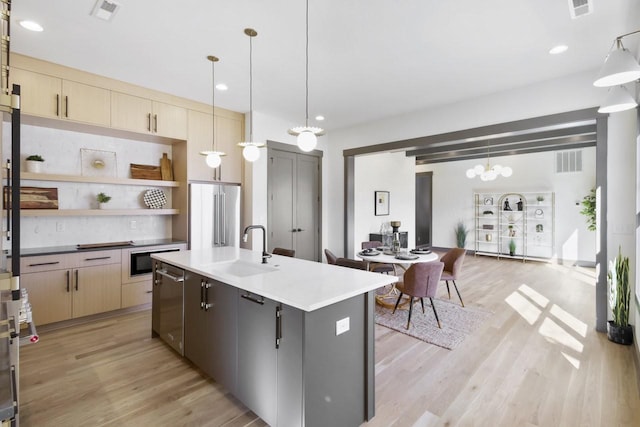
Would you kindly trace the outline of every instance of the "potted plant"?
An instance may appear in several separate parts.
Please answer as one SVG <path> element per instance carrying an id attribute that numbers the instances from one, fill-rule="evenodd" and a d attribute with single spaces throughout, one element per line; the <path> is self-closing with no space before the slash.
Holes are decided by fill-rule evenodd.
<path id="1" fill-rule="evenodd" d="M 583 208 L 579 213 L 586 216 L 587 226 L 588 231 L 596 231 L 596 197 L 595 190 L 596 189 L 592 188 L 587 196 L 585 196 L 581 202 Z"/>
<path id="2" fill-rule="evenodd" d="M 100 192 L 96 197 L 96 198 L 98 202 L 99 209 L 103 209 L 104 204 L 105 204 L 111 200 L 111 196 L 109 196 L 102 192 Z"/>
<path id="3" fill-rule="evenodd" d="M 27 172 L 34 173 L 39 173 L 41 172 L 41 168 L 44 161 L 43 157 L 39 155 L 31 155 L 26 158 L 26 168 Z"/>
<path id="4" fill-rule="evenodd" d="M 513 239 L 511 239 L 508 245 L 510 257 L 515 255 L 516 245 L 515 240 Z"/>
<path id="5" fill-rule="evenodd" d="M 465 225 L 462 221 L 458 221 L 454 229 L 455 234 L 456 238 L 457 247 L 460 248 L 464 248 L 466 244 L 466 239 L 469 231 Z"/>
<path id="6" fill-rule="evenodd" d="M 539 194 L 536 198 L 536 199 L 539 205 L 540 204 L 544 201 L 544 196 L 540 195 Z"/>
<path id="7" fill-rule="evenodd" d="M 613 320 L 608 321 L 608 339 L 619 344 L 629 345 L 633 343 L 633 331 L 631 326 L 628 322 L 629 318 L 630 294 L 629 277 L 629 257 L 623 257 L 619 247 L 619 254 L 614 260 L 609 262 L 609 269 L 607 277 L 610 291 L 609 304 L 612 311 Z"/>

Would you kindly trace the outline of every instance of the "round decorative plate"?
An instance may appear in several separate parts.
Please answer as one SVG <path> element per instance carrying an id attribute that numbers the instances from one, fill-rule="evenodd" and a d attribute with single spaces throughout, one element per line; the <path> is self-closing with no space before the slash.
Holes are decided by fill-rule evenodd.
<path id="1" fill-rule="evenodd" d="M 144 204 L 148 207 L 152 209 L 160 209 L 165 205 L 167 201 L 165 193 L 161 190 L 157 189 L 150 189 L 152 190 L 147 190 L 144 194 L 143 198 Z"/>

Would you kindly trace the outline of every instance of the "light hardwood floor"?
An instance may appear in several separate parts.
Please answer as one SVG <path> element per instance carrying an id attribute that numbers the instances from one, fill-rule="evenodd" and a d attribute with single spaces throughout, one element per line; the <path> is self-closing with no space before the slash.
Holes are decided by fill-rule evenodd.
<path id="1" fill-rule="evenodd" d="M 367 426 L 640 426 L 640 404 L 633 348 L 614 344 L 595 331 L 594 270 L 549 264 L 467 256 L 458 285 L 466 304 L 486 308 L 495 313 L 457 348 L 449 351 L 382 327 L 376 326 L 376 417 Z M 144 311 L 43 333 L 40 343 L 21 348 L 21 422 L 23 426 L 144 426 L 177 425 L 206 426 L 264 426 L 263 422 L 215 383 L 204 376 L 157 339 L 150 339 L 150 311 Z M 441 285 L 438 296 L 446 299 L 446 289 Z"/>

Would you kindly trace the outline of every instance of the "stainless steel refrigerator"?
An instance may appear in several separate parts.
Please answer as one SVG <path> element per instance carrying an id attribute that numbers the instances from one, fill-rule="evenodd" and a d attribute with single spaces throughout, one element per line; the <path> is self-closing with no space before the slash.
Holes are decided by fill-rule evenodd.
<path id="1" fill-rule="evenodd" d="M 222 246 L 233 246 L 238 247 L 240 243 L 240 212 L 241 188 L 239 184 L 206 183 L 200 182 L 191 182 L 189 186 L 189 246 L 191 250 Z"/>

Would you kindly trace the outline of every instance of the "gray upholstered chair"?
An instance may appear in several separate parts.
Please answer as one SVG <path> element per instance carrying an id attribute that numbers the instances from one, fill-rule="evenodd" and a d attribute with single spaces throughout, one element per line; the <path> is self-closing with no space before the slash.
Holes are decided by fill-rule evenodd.
<path id="1" fill-rule="evenodd" d="M 385 273 L 387 274 L 391 273 L 395 274 L 395 270 L 392 264 L 388 264 L 376 263 L 372 262 L 370 266 L 370 271 L 381 273 Z M 361 247 L 364 251 L 364 249 L 373 249 L 382 246 L 382 242 L 378 241 L 366 241 L 361 243 Z"/>
<path id="2" fill-rule="evenodd" d="M 273 249 L 272 253 L 276 255 L 286 256 L 291 257 L 295 257 L 295 250 L 289 249 L 279 248 L 277 247 Z"/>
<path id="3" fill-rule="evenodd" d="M 324 250 L 328 265 L 329 264 L 335 265 L 338 258 L 337 256 L 328 249 L 326 249 Z"/>
<path id="4" fill-rule="evenodd" d="M 446 283 L 449 299 L 451 299 L 449 284 L 449 280 L 451 280 L 462 305 L 464 308 L 464 304 L 456 284 L 455 280 L 459 278 L 465 256 L 466 250 L 462 248 L 452 248 L 440 258 L 440 261 L 444 263 L 444 270 L 441 277 Z"/>
<path id="5" fill-rule="evenodd" d="M 444 263 L 435 260 L 435 262 L 417 263 L 410 266 L 404 274 L 402 282 L 397 283 L 396 287 L 400 293 L 394 308 L 393 312 L 394 314 L 404 293 L 410 297 L 408 318 L 406 330 L 409 329 L 412 312 L 414 298 L 420 298 L 423 314 L 424 312 L 424 303 L 423 298 L 429 298 L 439 329 L 441 324 L 432 298 L 436 295 L 437 288 L 444 268 Z"/>
<path id="6" fill-rule="evenodd" d="M 364 261 L 345 258 L 338 258 L 336 261 L 336 265 L 351 268 L 363 270 L 367 271 L 367 263 Z"/>

